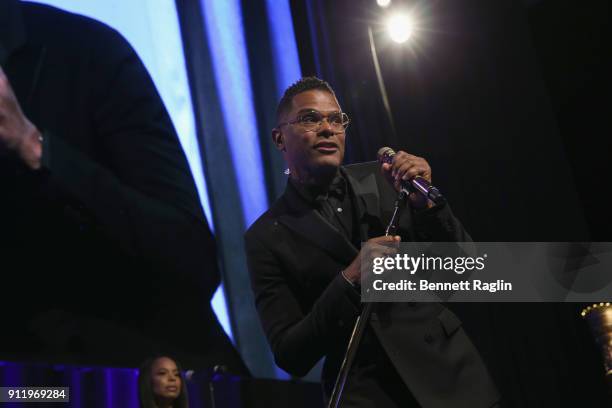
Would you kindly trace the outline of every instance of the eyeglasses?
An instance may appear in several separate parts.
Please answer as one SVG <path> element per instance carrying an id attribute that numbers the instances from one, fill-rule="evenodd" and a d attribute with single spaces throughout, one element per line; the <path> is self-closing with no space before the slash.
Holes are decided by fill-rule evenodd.
<path id="1" fill-rule="evenodd" d="M 298 115 L 294 120 L 278 124 L 279 128 L 284 125 L 289 125 L 296 124 L 306 131 L 316 131 L 320 130 L 324 120 L 328 120 L 327 121 L 333 131 L 338 133 L 343 132 L 348 127 L 350 120 L 347 114 L 342 112 L 335 112 L 328 115 L 323 115 L 320 111 L 312 110 Z"/>

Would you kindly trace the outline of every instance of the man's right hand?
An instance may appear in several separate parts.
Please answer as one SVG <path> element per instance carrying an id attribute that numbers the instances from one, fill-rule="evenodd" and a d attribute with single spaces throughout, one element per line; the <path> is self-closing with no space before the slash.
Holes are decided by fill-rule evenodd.
<path id="1" fill-rule="evenodd" d="M 360 282 L 361 276 L 362 261 L 370 265 L 375 257 L 383 257 L 392 255 L 397 252 L 398 245 L 401 240 L 401 236 L 382 236 L 367 240 L 367 245 L 363 246 L 360 252 L 352 262 L 343 272 L 346 279 L 356 284 Z"/>
<path id="2" fill-rule="evenodd" d="M 36 127 L 24 114 L 8 79 L 0 66 L 0 152 L 12 152 L 17 154 L 27 165 L 33 169 L 38 169 L 41 165 L 42 148 L 41 139 L 41 135 Z"/>

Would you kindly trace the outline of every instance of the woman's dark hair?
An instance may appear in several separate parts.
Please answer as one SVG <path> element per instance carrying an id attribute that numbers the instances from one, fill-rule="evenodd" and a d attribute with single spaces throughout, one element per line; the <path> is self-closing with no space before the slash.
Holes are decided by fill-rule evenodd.
<path id="1" fill-rule="evenodd" d="M 140 408 L 158 408 L 155 401 L 152 386 L 152 368 L 155 361 L 161 358 L 168 358 L 174 361 L 179 371 L 179 375 L 181 379 L 181 383 L 180 392 L 177 398 L 173 403 L 173 408 L 189 408 L 187 389 L 182 369 L 178 361 L 171 357 L 166 355 L 159 355 L 145 360 L 139 369 L 138 382 Z"/>

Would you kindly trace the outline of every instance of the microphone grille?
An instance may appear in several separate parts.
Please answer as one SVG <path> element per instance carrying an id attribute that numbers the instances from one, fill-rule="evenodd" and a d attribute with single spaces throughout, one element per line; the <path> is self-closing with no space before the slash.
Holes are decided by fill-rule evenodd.
<path id="1" fill-rule="evenodd" d="M 392 148 L 388 147 L 383 147 L 379 149 L 377 153 L 377 157 L 380 162 L 383 162 L 390 159 L 395 155 L 395 151 Z"/>

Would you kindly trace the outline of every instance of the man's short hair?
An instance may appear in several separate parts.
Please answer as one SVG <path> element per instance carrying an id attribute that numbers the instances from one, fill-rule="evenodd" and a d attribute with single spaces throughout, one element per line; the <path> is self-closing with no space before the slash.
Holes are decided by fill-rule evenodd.
<path id="1" fill-rule="evenodd" d="M 295 96 L 303 92 L 316 89 L 327 91 L 335 97 L 335 93 L 329 83 L 321 79 L 314 76 L 307 77 L 303 77 L 291 85 L 287 88 L 278 104 L 276 112 L 277 121 L 280 121 L 282 116 L 290 110 L 292 101 Z"/>

